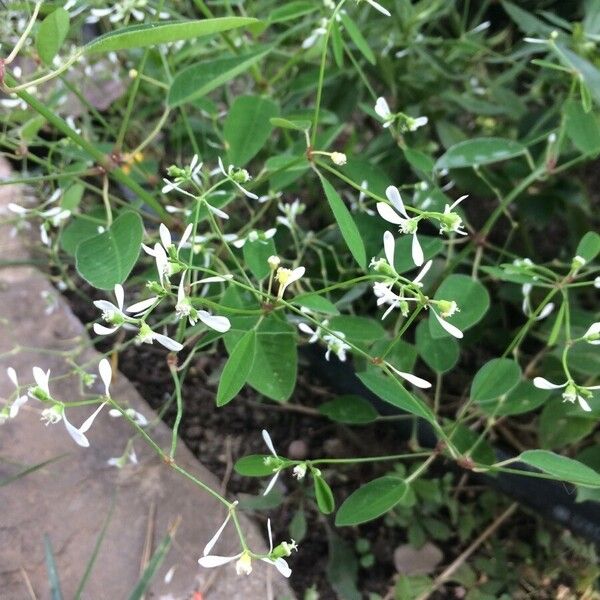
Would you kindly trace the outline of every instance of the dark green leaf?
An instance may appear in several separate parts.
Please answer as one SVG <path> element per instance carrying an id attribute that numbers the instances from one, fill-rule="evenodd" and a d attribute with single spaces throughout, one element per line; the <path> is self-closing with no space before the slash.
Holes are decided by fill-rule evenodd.
<path id="1" fill-rule="evenodd" d="M 470 395 L 472 400 L 479 402 L 495 399 L 507 393 L 517 385 L 521 376 L 521 370 L 518 364 L 513 360 L 505 358 L 497 358 L 488 362 L 479 369 L 472 382 Z"/>
<path id="2" fill-rule="evenodd" d="M 586 487 L 595 488 L 600 488 L 600 473 L 577 461 L 545 450 L 529 450 L 520 454 L 519 460 L 548 474 L 557 480 L 561 480 Z"/>
<path id="3" fill-rule="evenodd" d="M 273 475 L 273 467 L 265 463 L 266 455 L 249 455 L 239 459 L 235 464 L 233 469 L 240 475 L 251 477 L 263 477 Z"/>
<path id="4" fill-rule="evenodd" d="M 233 349 L 222 371 L 217 392 L 216 400 L 217 406 L 223 406 L 232 400 L 239 392 L 247 380 L 250 371 L 254 362 L 256 343 L 256 331 L 253 329 L 246 332 Z"/>
<path id="5" fill-rule="evenodd" d="M 377 412 L 369 401 L 359 396 L 351 395 L 345 395 L 324 403 L 318 407 L 319 412 L 334 421 L 347 424 L 365 424 L 373 422 L 378 416 Z"/>
<path id="6" fill-rule="evenodd" d="M 479 138 L 463 141 L 449 148 L 445 154 L 435 164 L 437 170 L 479 166 L 499 162 L 522 155 L 526 152 L 526 148 L 518 142 L 512 140 L 499 138 Z"/>
<path id="7" fill-rule="evenodd" d="M 321 476 L 317 475 L 313 472 L 314 491 L 319 510 L 324 514 L 330 514 L 335 509 L 335 500 L 331 489 L 325 480 Z"/>
<path id="8" fill-rule="evenodd" d="M 444 373 L 452 369 L 458 361 L 460 352 L 460 346 L 453 337 L 447 337 L 434 339 L 431 335 L 427 321 L 421 321 L 416 330 L 416 345 L 418 353 L 429 367 L 439 373 Z"/>

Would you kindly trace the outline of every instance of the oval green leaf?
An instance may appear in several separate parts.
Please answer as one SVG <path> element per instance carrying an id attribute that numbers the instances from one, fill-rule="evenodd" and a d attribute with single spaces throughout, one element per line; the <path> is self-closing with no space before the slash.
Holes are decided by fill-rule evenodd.
<path id="1" fill-rule="evenodd" d="M 377 518 L 386 513 L 402 500 L 408 491 L 408 487 L 405 481 L 396 477 L 386 476 L 374 480 L 361 487 L 350 495 L 342 504 L 337 512 L 335 522 L 336 526 L 348 526 L 357 525 Z"/>
<path id="2" fill-rule="evenodd" d="M 78 246 L 75 254 L 77 271 L 86 281 L 96 288 L 105 290 L 112 289 L 117 284 L 121 284 L 126 280 L 137 260 L 140 251 L 143 234 L 143 226 L 141 217 L 135 212 L 126 212 L 118 217 L 107 231 L 83 241 Z"/>
<path id="3" fill-rule="evenodd" d="M 258 23 L 257 19 L 242 17 L 225 17 L 221 18 L 171 22 L 167 22 L 136 25 L 115 30 L 107 33 L 95 39 L 84 47 L 85 54 L 95 54 L 134 48 L 144 47 L 190 39 L 221 32 Z"/>
<path id="4" fill-rule="evenodd" d="M 511 391 L 518 383 L 521 377 L 521 370 L 519 365 L 513 360 L 505 358 L 498 358 L 490 361 L 480 368 L 473 380 L 470 393 L 471 399 L 477 402 L 481 402 L 491 400 L 499 397 Z"/>
<path id="5" fill-rule="evenodd" d="M 225 120 L 223 132 L 228 149 L 227 155 L 229 163 L 239 167 L 245 166 L 261 149 L 268 139 L 273 127 L 270 120 L 279 114 L 279 105 L 268 98 L 255 96 L 239 96 L 233 103 Z"/>
<path id="6" fill-rule="evenodd" d="M 230 56 L 194 64 L 179 72 L 173 80 L 168 95 L 167 102 L 170 107 L 176 107 L 194 101 L 219 87 L 248 69 L 266 55 L 270 48 L 263 47 L 251 52 L 235 56 Z"/>
<path id="7" fill-rule="evenodd" d="M 457 341 L 452 337 L 447 337 L 434 339 L 431 335 L 428 325 L 426 321 L 421 321 L 416 330 L 416 344 L 417 352 L 428 366 L 435 371 L 439 373 L 444 373 L 452 369 L 458 361 L 460 352 L 460 347 Z"/>
<path id="8" fill-rule="evenodd" d="M 246 332 L 233 349 L 225 365 L 221 375 L 218 387 L 216 399 L 217 406 L 223 406 L 232 400 L 239 392 L 245 384 L 251 369 L 254 362 L 256 343 L 256 331 L 253 329 Z"/>
<path id="9" fill-rule="evenodd" d="M 69 14 L 64 8 L 60 7 L 55 10 L 45 17 L 40 26 L 36 38 L 36 48 L 39 55 L 43 62 L 47 65 L 51 65 L 54 58 L 59 51 L 64 41 L 69 30 L 70 20 Z"/>
<path id="10" fill-rule="evenodd" d="M 341 423 L 354 425 L 371 423 L 379 416 L 377 412 L 369 401 L 359 396 L 353 395 L 344 395 L 322 404 L 318 408 L 319 412 L 334 421 Z"/>
<path id="11" fill-rule="evenodd" d="M 234 466 L 234 470 L 241 475 L 251 477 L 263 477 L 273 475 L 273 467 L 265 464 L 265 459 L 269 457 L 266 455 L 249 455 L 239 459 Z"/>
<path id="12" fill-rule="evenodd" d="M 593 488 L 600 488 L 600 473 L 585 465 L 576 460 L 565 457 L 546 450 L 529 450 L 522 453 L 518 458 L 527 465 L 534 467 L 550 475 L 557 480 L 566 481 L 581 486 Z"/>
<path id="13" fill-rule="evenodd" d="M 335 508 L 335 500 L 331 488 L 323 478 L 313 473 L 314 490 L 319 510 L 324 514 L 330 514 Z"/>
<path id="14" fill-rule="evenodd" d="M 526 152 L 526 148 L 518 142 L 512 140 L 500 138 L 478 138 L 460 142 L 450 147 L 444 155 L 438 159 L 435 166 L 437 170 L 470 167 L 494 163 L 502 161 L 522 155 Z"/>

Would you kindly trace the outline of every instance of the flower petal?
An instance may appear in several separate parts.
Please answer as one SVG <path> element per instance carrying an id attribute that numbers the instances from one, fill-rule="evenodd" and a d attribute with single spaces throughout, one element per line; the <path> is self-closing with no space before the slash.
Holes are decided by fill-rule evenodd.
<path id="1" fill-rule="evenodd" d="M 445 320 L 440 317 L 435 310 L 431 309 L 434 315 L 440 324 L 449 334 L 458 339 L 463 338 L 464 334 L 455 326 L 449 323 Z"/>
<path id="2" fill-rule="evenodd" d="M 152 338 L 169 350 L 174 351 L 172 352 L 177 352 L 183 349 L 183 345 L 169 337 L 158 333 L 154 332 Z"/>
<path id="3" fill-rule="evenodd" d="M 49 396 L 49 379 L 50 371 L 44 372 L 40 367 L 34 366 L 32 370 L 34 379 L 38 387 L 45 391 Z"/>
<path id="4" fill-rule="evenodd" d="M 422 266 L 424 261 L 424 254 L 418 239 L 416 232 L 413 234 L 412 245 L 412 257 L 414 262 L 416 266 Z"/>
<path id="5" fill-rule="evenodd" d="M 388 363 L 386 363 L 395 373 L 416 387 L 423 389 L 429 389 L 432 385 L 431 383 L 421 378 L 409 373 L 403 372 L 398 370 Z"/>
<path id="6" fill-rule="evenodd" d="M 268 484 L 262 495 L 264 496 L 268 495 L 270 491 L 271 491 L 280 475 L 281 471 L 278 470 L 271 479 Z"/>
<path id="7" fill-rule="evenodd" d="M 423 279 L 430 269 L 432 265 L 433 260 L 429 260 L 422 268 L 418 274 L 413 281 L 414 284 L 417 284 Z"/>
<path id="8" fill-rule="evenodd" d="M 84 422 L 79 429 L 79 432 L 83 434 L 83 433 L 87 432 L 93 423 L 95 419 L 107 402 L 103 402 Z"/>
<path id="9" fill-rule="evenodd" d="M 592 409 L 588 403 L 581 395 L 577 395 L 577 398 L 580 406 L 583 410 L 587 412 L 591 412 Z"/>
<path id="10" fill-rule="evenodd" d="M 98 323 L 94 323 L 93 328 L 94 332 L 98 335 L 108 335 L 113 333 L 117 331 L 118 327 L 109 328 L 102 325 Z"/>
<path id="11" fill-rule="evenodd" d="M 390 231 L 385 231 L 383 238 L 384 250 L 387 261 L 390 266 L 395 269 L 394 265 L 395 245 L 395 240 L 393 235 Z"/>
<path id="12" fill-rule="evenodd" d="M 143 312 L 151 306 L 152 306 L 157 299 L 157 297 L 155 296 L 139 302 L 135 303 L 130 306 L 126 308 L 126 312 L 135 313 Z"/>
<path id="13" fill-rule="evenodd" d="M 207 556 L 210 552 L 220 537 L 226 526 L 231 518 L 231 511 L 228 510 L 227 515 L 225 519 L 222 524 L 214 535 L 209 541 L 206 545 L 203 551 L 203 556 Z"/>
<path id="14" fill-rule="evenodd" d="M 119 284 L 116 284 L 114 288 L 114 293 L 117 301 L 117 305 L 120 311 L 124 310 L 123 309 L 124 303 L 124 291 L 123 287 Z"/>
<path id="15" fill-rule="evenodd" d="M 409 218 L 408 214 L 406 210 L 399 191 L 396 186 L 388 186 L 386 189 L 386 196 L 391 203 L 398 212 L 407 219 Z"/>
<path id="16" fill-rule="evenodd" d="M 568 383 L 560 384 L 554 384 L 546 379 L 542 377 L 535 377 L 533 381 L 534 386 L 539 389 L 550 390 L 555 389 L 559 389 L 565 387 Z"/>
<path id="17" fill-rule="evenodd" d="M 204 310 L 198 310 L 198 315 L 199 319 L 206 325 L 211 328 L 219 332 L 224 333 L 228 331 L 231 327 L 231 323 L 227 317 L 221 316 L 212 315 L 208 312 Z"/>
<path id="18" fill-rule="evenodd" d="M 9 367 L 8 369 L 7 367 L 7 374 L 9 378 L 15 387 L 19 387 L 17 375 L 15 370 L 13 367 Z"/>
<path id="19" fill-rule="evenodd" d="M 264 429 L 261 432 L 262 437 L 266 445 L 269 450 L 273 455 L 273 456 L 278 457 L 278 456 L 271 438 L 268 432 Z"/>
<path id="20" fill-rule="evenodd" d="M 201 566 L 207 568 L 211 568 L 218 567 L 231 562 L 241 557 L 242 553 L 236 554 L 238 555 L 227 557 L 214 555 L 204 556 L 199 559 L 198 562 Z"/>
<path id="21" fill-rule="evenodd" d="M 86 436 L 78 429 L 71 424 L 67 419 L 66 415 L 63 412 L 63 421 L 68 432 L 71 438 L 80 446 L 85 447 L 89 447 L 89 442 Z"/>
<path id="22" fill-rule="evenodd" d="M 105 394 L 107 397 L 110 396 L 109 389 L 112 378 L 112 369 L 109 361 L 104 357 L 99 363 L 98 370 L 105 387 Z"/>
<path id="23" fill-rule="evenodd" d="M 406 220 L 398 214 L 391 206 L 382 202 L 376 204 L 376 208 L 380 216 L 385 220 L 393 224 L 400 225 Z"/>

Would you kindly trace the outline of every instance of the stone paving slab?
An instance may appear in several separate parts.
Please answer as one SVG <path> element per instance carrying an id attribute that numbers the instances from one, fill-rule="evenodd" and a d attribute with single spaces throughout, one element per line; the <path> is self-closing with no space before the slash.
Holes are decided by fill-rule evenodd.
<path id="1" fill-rule="evenodd" d="M 83 594 L 82 600 L 126 600 L 140 574 L 145 554 L 153 552 L 172 524 L 181 520 L 173 544 L 145 598 L 168 600 L 253 600 L 294 598 L 285 580 L 270 566 L 257 561 L 251 577 L 237 576 L 232 564 L 207 571 L 196 564 L 201 551 L 224 517 L 223 506 L 160 461 L 139 438 L 134 442 L 139 464 L 118 469 L 107 465 L 108 459 L 122 454 L 132 430 L 123 420 L 109 417 L 106 410 L 100 414 L 88 434 L 90 448 L 76 446 L 61 423 L 45 427 L 40 421 L 39 403 L 26 403 L 17 417 L 0 427 L 0 481 L 26 467 L 56 457 L 62 458 L 0 489 L 0 599 L 19 600 L 51 598 L 44 558 L 44 533 L 49 535 L 55 554 L 64 600 L 72 599 L 108 513 L 113 509 L 95 566 Z M 50 389 L 57 398 L 71 401 L 81 398 L 79 378 L 64 375 L 73 370 L 66 361 L 67 354 L 94 374 L 100 357 L 90 346 L 85 329 L 43 274 L 30 267 L 0 268 L 0 399 L 6 399 L 14 389 L 5 374 L 7 366 L 15 367 L 22 384 L 32 383 L 31 369 L 34 364 L 52 371 Z M 111 385 L 111 397 L 138 410 L 152 421 L 157 416 L 120 373 Z M 216 489 L 220 486 L 217 480 L 180 442 L 176 462 Z M 8 224 L 0 227 L 0 255 L 3 260 L 23 260 L 27 255 L 19 237 L 10 238 Z M 228 528 L 214 551 L 225 556 L 239 552 L 236 534 Z M 265 549 L 259 530 L 247 518 L 240 519 L 252 548 Z M 171 431 L 160 419 L 151 434 L 162 448 L 170 447 Z M 0 187 L 0 211 L 10 202 L 19 202 L 17 188 Z M 78 426 L 91 412 L 90 407 L 69 410 L 69 419 Z M 46 315 L 48 293 L 56 300 L 55 310 Z M 170 583 L 165 583 L 164 576 L 172 567 L 176 567 Z M 0 163 L 0 178 L 8 175 L 6 163 Z"/>

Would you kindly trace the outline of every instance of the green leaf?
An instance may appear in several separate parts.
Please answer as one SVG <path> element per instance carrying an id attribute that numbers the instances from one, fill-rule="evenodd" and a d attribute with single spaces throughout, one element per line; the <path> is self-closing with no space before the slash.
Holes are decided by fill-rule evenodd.
<path id="1" fill-rule="evenodd" d="M 79 274 L 89 283 L 96 288 L 108 290 L 113 288 L 117 284 L 122 284 L 127 278 L 136 262 L 139 255 L 143 234 L 143 226 L 141 218 L 136 212 L 125 212 L 118 217 L 107 231 L 81 242 L 78 246 L 76 252 L 76 267 Z"/>
<path id="2" fill-rule="evenodd" d="M 366 269 L 366 254 L 363 242 L 358 229 L 352 217 L 350 212 L 334 188 L 324 177 L 320 175 L 321 182 L 327 199 L 343 237 L 352 255 L 358 264 L 363 270 Z"/>
<path id="3" fill-rule="evenodd" d="M 59 51 L 69 31 L 70 17 L 68 12 L 61 6 L 46 16 L 40 25 L 36 38 L 36 48 L 39 55 L 43 62 L 47 65 L 51 65 L 54 58 Z"/>
<path id="4" fill-rule="evenodd" d="M 92 238 L 98 235 L 98 227 L 104 225 L 104 214 L 101 210 L 96 213 L 80 217 L 78 216 L 71 218 L 66 226 L 62 231 L 60 237 L 60 247 L 71 256 L 75 256 L 78 245 L 85 240 Z M 93 215 L 98 214 L 98 219 Z"/>
<path id="5" fill-rule="evenodd" d="M 499 138 L 478 138 L 464 141 L 454 145 L 448 149 L 444 155 L 438 159 L 435 166 L 437 170 L 470 167 L 494 163 L 502 161 L 518 156 L 522 155 L 526 152 L 526 148 L 518 142 L 512 140 Z"/>
<path id="6" fill-rule="evenodd" d="M 426 174 L 431 174 L 435 165 L 434 160 L 428 155 L 418 150 L 417 150 L 406 147 L 403 150 L 404 155 L 408 163 L 415 169 Z"/>
<path id="7" fill-rule="evenodd" d="M 583 413 L 580 408 L 555 398 L 546 403 L 539 418 L 537 430 L 540 448 L 548 450 L 562 448 L 584 439 L 593 431 L 597 424 L 597 418 L 590 418 L 589 413 Z M 573 416 L 572 409 L 576 408 L 577 412 Z"/>
<path id="8" fill-rule="evenodd" d="M 564 108 L 566 133 L 578 150 L 584 154 L 595 155 L 600 152 L 600 126 L 597 115 L 591 111 L 586 113 L 580 103 L 572 100 L 567 102 Z"/>
<path id="9" fill-rule="evenodd" d="M 75 212 L 82 198 L 83 194 L 85 188 L 83 184 L 79 183 L 74 183 L 65 191 L 61 199 L 60 204 L 62 209 L 71 211 L 72 213 Z"/>
<path id="10" fill-rule="evenodd" d="M 378 397 L 392 405 L 405 411 L 425 419 L 431 423 L 435 422 L 435 417 L 427 405 L 423 401 L 409 393 L 397 380 L 385 375 L 378 369 L 371 368 L 366 371 L 361 373 L 357 373 L 358 377 L 365 386 Z"/>
<path id="11" fill-rule="evenodd" d="M 536 34 L 541 36 L 548 37 L 554 29 L 539 19 L 529 12 L 521 8 L 516 4 L 505 0 L 501 3 L 503 7 L 521 31 L 527 34 Z"/>
<path id="12" fill-rule="evenodd" d="M 243 247 L 244 261 L 255 277 L 260 280 L 264 278 L 271 272 L 268 263 L 268 258 L 277 253 L 273 239 L 259 239 L 257 240 L 247 240 Z"/>
<path id="13" fill-rule="evenodd" d="M 307 293 L 293 297 L 293 303 L 300 306 L 305 307 L 315 312 L 332 315 L 338 315 L 339 311 L 335 305 L 325 297 L 312 293 Z"/>
<path id="14" fill-rule="evenodd" d="M 402 274 L 416 269 L 411 253 L 412 235 L 402 235 L 396 239 L 394 265 L 398 273 Z M 428 261 L 443 251 L 444 245 L 439 236 L 435 237 L 430 236 L 418 235 L 418 239 L 422 248 L 424 256 L 424 261 Z M 379 242 L 381 246 L 381 236 Z"/>
<path id="15" fill-rule="evenodd" d="M 580 79 L 586 85 L 581 87 L 591 94 L 596 103 L 600 103 L 600 70 L 591 63 L 574 52 L 570 50 L 561 44 L 550 45 L 550 47 L 556 54 L 561 62 L 574 71 L 573 76 Z"/>
<path id="16" fill-rule="evenodd" d="M 270 119 L 270 123 L 275 127 L 294 130 L 299 131 L 307 131 L 311 126 L 311 122 L 302 120 L 290 120 L 283 118 L 279 117 L 275 117 Z"/>
<path id="17" fill-rule="evenodd" d="M 275 401 L 284 402 L 290 397 L 295 386 L 297 371 L 297 358 L 296 329 L 272 315 L 263 320 L 257 330 L 255 358 L 246 382 L 260 393 Z M 255 320 L 251 320 L 253 324 L 243 330 L 233 328 L 224 337 L 226 348 L 231 353 L 235 345 L 248 329 L 254 326 Z"/>
<path id="18" fill-rule="evenodd" d="M 377 411 L 373 407 L 371 403 L 362 397 L 354 395 L 344 395 L 322 404 L 318 408 L 319 412 L 334 421 L 342 423 L 355 425 L 371 423 L 379 416 Z"/>
<path id="19" fill-rule="evenodd" d="M 143 24 L 117 29 L 96 38 L 85 46 L 83 51 L 87 54 L 107 53 L 126 49 L 152 46 L 184 40 L 191 39 L 222 32 L 258 23 L 257 19 L 242 17 L 225 17 L 221 18 Z"/>
<path id="20" fill-rule="evenodd" d="M 340 331 L 345 334 L 346 338 L 354 342 L 371 342 L 385 337 L 385 331 L 380 322 L 370 318 L 350 315 L 341 315 L 333 317 L 330 321 L 330 329 Z"/>
<path id="21" fill-rule="evenodd" d="M 7 485 L 41 469 L 48 465 L 52 463 L 63 459 L 69 455 L 67 454 L 61 454 L 44 461 L 31 466 L 27 467 L 12 475 L 9 475 L 0 480 L 0 487 Z"/>
<path id="22" fill-rule="evenodd" d="M 279 105 L 268 98 L 255 96 L 239 96 L 234 101 L 223 124 L 223 133 L 227 149 L 228 162 L 238 167 L 244 167 L 261 149 L 268 139 L 273 127 L 269 120 L 279 114 Z"/>
<path id="23" fill-rule="evenodd" d="M 405 481 L 399 478 L 390 476 L 385 476 L 369 482 L 352 493 L 342 504 L 337 512 L 335 520 L 336 526 L 348 526 L 357 525 L 377 518 L 386 513 L 402 500 L 408 491 L 408 487 Z"/>
<path id="24" fill-rule="evenodd" d="M 350 17 L 343 10 L 340 14 L 342 22 L 348 34 L 353 42 L 366 59 L 369 62 L 374 65 L 376 62 L 376 58 L 367 41 L 362 34 L 358 27 Z"/>
<path id="25" fill-rule="evenodd" d="M 587 263 L 595 259 L 598 254 L 600 254 L 600 236 L 597 232 L 589 231 L 582 238 L 577 246 L 576 255 L 582 257 Z"/>
<path id="26" fill-rule="evenodd" d="M 568 482 L 586 487 L 595 488 L 600 488 L 600 473 L 577 461 L 545 450 L 528 450 L 519 455 L 519 460 L 530 466 L 534 467 L 550 475 L 555 479 Z"/>
<path id="27" fill-rule="evenodd" d="M 299 18 L 300 17 L 313 12 L 318 9 L 314 2 L 303 0 L 297 0 L 295 1 L 287 2 L 283 5 L 272 10 L 269 15 L 269 23 L 278 23 Z"/>
<path id="28" fill-rule="evenodd" d="M 472 400 L 476 402 L 480 402 L 497 398 L 507 393 L 517 385 L 521 377 L 521 370 L 519 365 L 513 360 L 505 358 L 497 358 L 488 362 L 479 369 L 472 382 L 470 394 Z"/>
<path id="29" fill-rule="evenodd" d="M 313 472 L 314 491 L 318 507 L 321 513 L 326 514 L 332 513 L 335 508 L 335 500 L 331 488 L 323 478 Z"/>
<path id="30" fill-rule="evenodd" d="M 551 390 L 544 390 L 536 388 L 530 380 L 522 380 L 504 397 L 497 399 L 487 400 L 478 402 L 480 408 L 489 414 L 494 414 L 499 417 L 502 416 L 522 414 L 532 411 L 542 405 L 548 398 L 552 394 Z"/>
<path id="31" fill-rule="evenodd" d="M 49 535 L 44 533 L 44 552 L 50 587 L 50 596 L 51 600 L 63 600 L 63 597 L 61 589 L 59 576 L 51 541 Z"/>
<path id="32" fill-rule="evenodd" d="M 489 308 L 490 301 L 488 291 L 480 282 L 462 274 L 452 274 L 444 280 L 433 297 L 437 300 L 455 300 L 460 310 L 447 320 L 464 332 L 481 320 Z M 429 320 L 430 333 L 434 339 L 450 336 L 440 325 L 434 315 L 430 313 Z"/>
<path id="33" fill-rule="evenodd" d="M 194 64 L 179 72 L 172 81 L 168 94 L 167 102 L 170 107 L 176 107 L 194 101 L 219 87 L 251 67 L 264 57 L 271 48 L 262 46 L 251 52 L 234 56 L 229 56 Z"/>
<path id="34" fill-rule="evenodd" d="M 290 538 L 299 543 L 305 538 L 307 531 L 307 522 L 305 512 L 302 507 L 296 511 L 290 522 L 289 527 Z"/>
<path id="35" fill-rule="evenodd" d="M 223 406 L 232 400 L 239 392 L 246 382 L 254 361 L 256 342 L 256 331 L 253 328 L 243 335 L 243 336 L 233 349 L 222 371 L 218 387 L 216 399 L 217 406 Z"/>
<path id="36" fill-rule="evenodd" d="M 460 347 L 457 341 L 452 337 L 447 337 L 434 339 L 431 335 L 428 325 L 426 321 L 421 321 L 417 327 L 416 332 L 416 345 L 418 353 L 428 366 L 435 371 L 439 373 L 444 373 L 452 369 L 458 361 L 460 352 Z"/>
<path id="37" fill-rule="evenodd" d="M 249 477 L 263 477 L 273 475 L 273 467 L 265 464 L 265 459 L 268 455 L 249 455 L 239 459 L 234 465 L 234 469 L 238 474 Z"/>
<path id="38" fill-rule="evenodd" d="M 172 543 L 176 525 L 164 536 L 159 545 L 153 554 L 151 559 L 133 590 L 129 596 L 128 600 L 142 600 L 154 576 L 160 567 L 168 552 Z"/>

